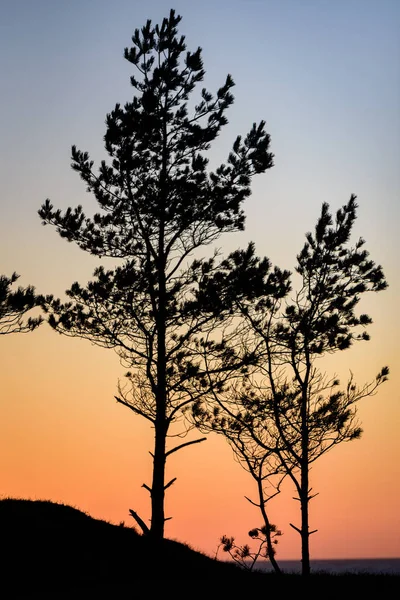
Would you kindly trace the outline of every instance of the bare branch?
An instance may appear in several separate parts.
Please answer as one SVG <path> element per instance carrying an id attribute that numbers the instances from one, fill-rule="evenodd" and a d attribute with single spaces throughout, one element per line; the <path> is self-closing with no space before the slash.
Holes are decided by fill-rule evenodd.
<path id="1" fill-rule="evenodd" d="M 131 509 L 128 510 L 130 514 L 135 520 L 140 527 L 143 533 L 143 534 L 147 535 L 150 533 L 150 529 L 148 527 L 145 523 L 135 511 Z"/>

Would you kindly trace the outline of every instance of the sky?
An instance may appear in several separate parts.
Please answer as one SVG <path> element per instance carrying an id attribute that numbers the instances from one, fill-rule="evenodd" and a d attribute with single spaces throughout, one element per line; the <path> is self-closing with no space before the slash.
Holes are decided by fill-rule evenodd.
<path id="1" fill-rule="evenodd" d="M 237 134 L 246 134 L 254 122 L 265 120 L 276 165 L 253 180 L 251 197 L 245 202 L 246 231 L 220 238 L 219 246 L 225 253 L 254 240 L 258 254 L 292 271 L 306 232 L 313 229 L 324 201 L 335 211 L 356 193 L 359 206 L 353 239 L 363 236 L 372 259 L 383 267 L 390 288 L 363 300 L 360 308 L 372 316 L 371 340 L 329 359 L 325 367 L 346 379 L 351 369 L 358 383 L 372 380 L 384 364 L 391 368 L 390 377 L 375 396 L 362 400 L 358 413 L 364 432 L 360 440 L 340 445 L 317 462 L 310 473 L 313 492 L 318 494 L 310 505 L 310 527 L 317 530 L 310 542 L 311 558 L 343 558 L 400 557 L 400 443 L 399 306 L 400 134 L 400 3 L 396 0 L 228 0 L 195 2 L 75 0 L 56 2 L 49 0 L 1 0 L 0 41 L 0 274 L 20 273 L 20 285 L 34 284 L 38 292 L 60 296 L 76 280 L 84 285 L 99 262 L 40 223 L 37 211 L 47 197 L 59 209 L 82 204 L 89 213 L 95 206 L 79 177 L 70 167 L 71 145 L 88 151 L 96 163 L 106 157 L 103 144 L 105 114 L 132 98 L 131 65 L 122 57 L 135 29 L 143 26 L 148 18 L 159 24 L 172 7 L 183 17 L 179 28 L 191 51 L 201 45 L 206 73 L 204 85 L 212 92 L 222 85 L 228 72 L 235 80 L 235 102 L 228 114 L 229 122 L 210 151 L 210 166 L 224 161 Z M 148 492 L 140 486 L 151 481 L 152 432 L 143 421 L 113 399 L 124 371 L 113 351 L 92 346 L 88 341 L 59 336 L 45 324 L 32 334 L 0 336 L 0 497 L 47 499 L 75 506 L 97 518 L 133 525 L 129 508 L 149 519 Z M 209 435 L 207 440 L 172 456 L 166 474 L 178 479 L 168 491 L 166 535 L 214 557 L 221 535 L 234 536 L 239 544 L 250 542 L 246 532 L 261 524 L 261 517 L 244 496 L 256 497 L 252 479 L 234 459 L 225 440 Z M 288 523 L 299 524 L 298 504 L 290 487 L 271 504 L 271 519 L 283 532 L 277 550 L 277 559 L 300 559 L 300 537 Z"/>

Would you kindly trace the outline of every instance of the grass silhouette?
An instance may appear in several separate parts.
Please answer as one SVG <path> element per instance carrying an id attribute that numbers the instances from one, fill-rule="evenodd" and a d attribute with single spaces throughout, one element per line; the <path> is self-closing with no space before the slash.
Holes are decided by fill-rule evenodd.
<path id="1" fill-rule="evenodd" d="M 349 575 L 313 574 L 306 580 L 299 575 L 289 574 L 279 577 L 273 573 L 249 572 L 230 562 L 215 559 L 192 549 L 189 545 L 166 539 L 155 545 L 148 537 L 140 535 L 135 529 L 98 520 L 79 510 L 70 506 L 49 501 L 7 498 L 0 500 L 0 522 L 1 546 L 0 561 L 2 590 L 9 590 L 2 597 L 6 599 L 29 598 L 110 598 L 114 599 L 135 597 L 140 581 L 146 580 L 157 589 L 172 590 L 183 580 L 197 581 L 200 586 L 206 580 L 216 580 L 227 585 L 238 582 L 245 585 L 244 590 L 263 589 L 267 591 L 299 591 L 299 587 L 308 590 L 319 590 L 327 598 L 338 592 L 371 590 L 375 588 L 381 594 L 386 585 L 389 591 L 398 580 L 395 576 L 355 574 Z"/>

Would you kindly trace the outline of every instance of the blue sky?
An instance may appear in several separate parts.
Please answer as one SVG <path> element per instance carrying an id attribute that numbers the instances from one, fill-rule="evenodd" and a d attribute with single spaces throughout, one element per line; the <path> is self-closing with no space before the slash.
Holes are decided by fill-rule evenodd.
<path id="1" fill-rule="evenodd" d="M 202 46 L 206 74 L 204 85 L 214 93 L 229 72 L 235 80 L 235 103 L 228 113 L 229 122 L 209 153 L 211 167 L 224 161 L 237 134 L 245 134 L 255 121 L 266 120 L 276 166 L 253 180 L 253 193 L 244 206 L 247 217 L 245 232 L 222 237 L 218 246 L 227 252 L 254 239 L 259 255 L 267 255 L 274 264 L 292 270 L 306 232 L 314 227 L 322 202 L 328 202 L 334 212 L 355 192 L 360 206 L 354 236 L 364 236 L 372 258 L 383 265 L 391 286 L 384 303 L 374 304 L 389 319 L 400 295 L 397 271 L 400 246 L 398 233 L 400 176 L 400 3 L 395 0 L 340 0 L 333 2 L 322 0 L 241 0 L 198 3 L 179 1 L 172 5 L 164 0 L 149 2 L 92 0 L 61 2 L 46 0 L 3 0 L 0 28 L 0 67 L 2 75 L 0 102 L 0 273 L 20 272 L 22 284 L 31 283 L 44 293 L 62 294 L 73 280 L 88 280 L 97 261 L 41 225 L 37 210 L 47 197 L 60 209 L 82 203 L 89 214 L 97 208 L 77 174 L 70 167 L 70 145 L 86 150 L 97 163 L 105 157 L 103 142 L 105 116 L 116 104 L 130 100 L 133 92 L 129 82 L 132 67 L 123 57 L 123 49 L 130 44 L 134 29 L 143 25 L 148 18 L 159 23 L 172 7 L 183 17 L 180 28 L 190 50 Z"/>
<path id="2" fill-rule="evenodd" d="M 173 5 L 162 0 L 150 2 L 92 0 L 61 2 L 42 0 L 3 0 L 0 29 L 2 88 L 0 99 L 1 155 L 1 226 L 3 234 L 2 261 L 5 269 L 16 268 L 42 282 L 41 273 L 32 262 L 37 252 L 25 252 L 16 242 L 23 230 L 26 245 L 45 250 L 50 240 L 55 253 L 64 258 L 65 244 L 40 226 L 36 211 L 47 196 L 60 208 L 80 202 L 91 205 L 78 177 L 70 168 L 70 145 L 88 150 L 95 160 L 103 158 L 104 117 L 116 103 L 131 99 L 129 80 L 131 66 L 122 57 L 123 48 L 129 45 L 134 28 L 142 26 L 148 17 L 157 23 L 173 8 L 184 17 L 180 27 L 190 48 L 203 47 L 206 76 L 204 84 L 213 92 L 230 72 L 235 80 L 235 103 L 229 114 L 229 124 L 210 153 L 211 163 L 223 161 L 236 134 L 247 132 L 253 121 L 266 120 L 275 156 L 275 168 L 254 181 L 253 194 L 245 209 L 248 215 L 246 239 L 254 238 L 260 251 L 290 269 L 305 232 L 314 226 L 322 201 L 328 201 L 334 209 L 346 202 L 351 193 L 357 193 L 360 203 L 359 224 L 368 240 L 381 250 L 381 261 L 391 262 L 398 249 L 397 237 L 400 149 L 400 78 L 399 57 L 400 3 L 395 0 L 340 0 L 333 2 L 322 0 L 241 0 L 197 3 L 179 1 Z M 226 240 L 227 248 L 243 243 L 238 237 Z M 387 247 L 381 249 L 382 235 Z"/>

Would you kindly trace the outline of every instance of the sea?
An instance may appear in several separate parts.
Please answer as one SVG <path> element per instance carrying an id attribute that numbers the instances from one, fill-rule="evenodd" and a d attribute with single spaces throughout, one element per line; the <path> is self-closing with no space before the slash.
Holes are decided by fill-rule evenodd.
<path id="1" fill-rule="evenodd" d="M 329 559 L 311 560 L 311 568 L 312 572 L 322 572 L 340 574 L 349 573 L 366 574 L 385 574 L 400 575 L 400 557 L 398 558 L 384 558 L 362 559 Z M 290 573 L 301 573 L 301 564 L 300 560 L 278 560 L 278 563 L 283 572 Z M 261 562 L 257 565 L 257 569 L 268 572 L 274 570 L 269 562 Z"/>

